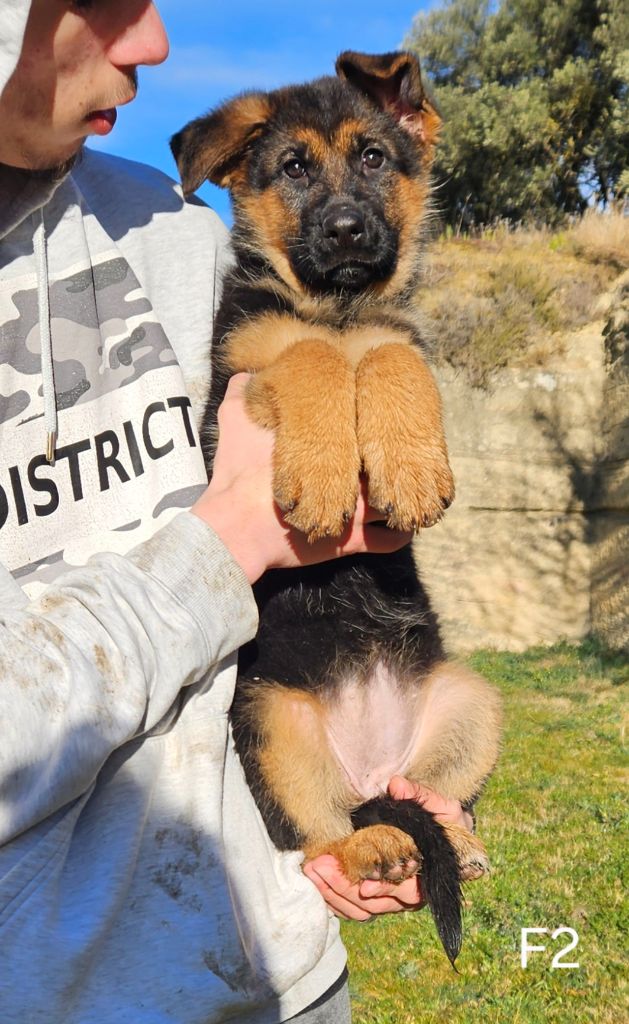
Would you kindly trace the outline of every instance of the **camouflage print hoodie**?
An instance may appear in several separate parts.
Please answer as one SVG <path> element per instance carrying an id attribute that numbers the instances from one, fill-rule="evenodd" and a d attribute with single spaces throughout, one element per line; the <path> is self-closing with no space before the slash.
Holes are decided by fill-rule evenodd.
<path id="1" fill-rule="evenodd" d="M 234 1018 L 264 1024 L 297 1014 L 336 980 L 345 964 L 337 927 L 314 888 L 301 874 L 297 854 L 280 855 L 272 848 L 248 790 L 231 741 L 227 716 L 235 679 L 235 651 L 256 632 L 256 607 L 244 575 L 213 532 L 186 510 L 207 482 L 195 427 L 208 373 L 208 348 L 217 289 L 227 256 L 226 231 L 209 208 L 185 202 L 171 180 L 147 167 L 86 151 L 68 176 L 56 181 L 0 167 L 0 1019 L 3 1024 L 202 1023 Z M 16 63 L 29 4 L 21 0 L 0 0 L 0 93 Z"/>

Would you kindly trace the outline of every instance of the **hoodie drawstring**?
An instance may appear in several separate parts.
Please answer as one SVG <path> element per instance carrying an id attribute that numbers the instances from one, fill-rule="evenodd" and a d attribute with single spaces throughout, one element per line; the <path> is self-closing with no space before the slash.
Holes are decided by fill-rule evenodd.
<path id="1" fill-rule="evenodd" d="M 43 207 L 34 214 L 36 222 L 33 240 L 38 289 L 38 307 L 40 334 L 41 364 L 42 384 L 44 404 L 44 419 L 46 434 L 46 458 L 49 463 L 53 463 L 58 430 L 55 384 L 54 377 L 50 315 L 47 248 Z"/>

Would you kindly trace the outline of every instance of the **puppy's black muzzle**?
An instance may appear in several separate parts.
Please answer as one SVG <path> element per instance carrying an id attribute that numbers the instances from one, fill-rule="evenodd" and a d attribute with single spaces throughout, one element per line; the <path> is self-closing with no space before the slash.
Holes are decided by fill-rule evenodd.
<path id="1" fill-rule="evenodd" d="M 327 201 L 316 210 L 311 210 L 305 215 L 301 242 L 291 251 L 291 260 L 294 270 L 303 282 L 319 291 L 362 290 L 374 282 L 384 280 L 392 274 L 397 261 L 397 234 L 387 223 L 382 214 L 365 204 L 360 204 L 350 197 L 337 197 Z"/>
<path id="2" fill-rule="evenodd" d="M 330 246 L 338 248 L 339 252 L 350 250 L 363 244 L 363 237 L 365 233 L 365 221 L 358 207 L 342 204 L 328 207 L 322 220 L 322 227 L 323 235 Z"/>

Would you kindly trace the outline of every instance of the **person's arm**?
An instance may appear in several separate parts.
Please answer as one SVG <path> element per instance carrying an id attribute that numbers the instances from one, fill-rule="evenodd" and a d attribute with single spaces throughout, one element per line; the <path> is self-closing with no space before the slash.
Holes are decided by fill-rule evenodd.
<path id="1" fill-rule="evenodd" d="M 6 585 L 0 591 L 4 599 L 0 607 L 0 845 L 88 790 L 111 752 L 138 734 L 150 730 L 167 713 L 182 687 L 194 681 L 256 633 L 257 613 L 248 581 L 219 538 L 195 516 L 184 512 L 125 557 L 106 552 L 91 558 L 86 566 L 63 573 L 39 599 L 25 603 Z"/>
<path id="2" fill-rule="evenodd" d="M 341 918 L 363 922 L 370 920 L 374 915 L 421 909 L 424 905 L 421 890 L 421 877 L 412 877 L 399 884 L 369 880 L 365 880 L 358 884 L 352 884 L 343 874 L 335 857 L 322 855 L 304 865 L 304 872 L 315 885 L 331 909 Z M 459 801 L 448 800 L 429 790 L 399 776 L 394 776 L 389 784 L 388 790 L 390 795 L 398 799 L 415 799 L 425 808 L 434 813 L 439 820 L 464 827 L 471 831 L 473 824 L 472 815 L 463 810 Z"/>
<path id="3" fill-rule="evenodd" d="M 185 512 L 125 556 L 105 552 L 91 558 L 86 566 L 63 573 L 41 598 L 29 603 L 4 572 L 0 589 L 0 845 L 88 790 L 110 753 L 135 736 L 151 729 L 168 712 L 182 687 L 193 682 L 256 634 L 257 612 L 250 585 L 267 567 L 305 564 L 360 550 L 391 550 L 408 541 L 408 536 L 377 529 L 363 498 L 343 538 L 311 545 L 284 524 L 272 499 L 272 434 L 252 424 L 245 412 L 243 391 L 247 378 L 243 374 L 232 381 L 220 415 L 221 436 L 212 482 L 191 512 Z"/>

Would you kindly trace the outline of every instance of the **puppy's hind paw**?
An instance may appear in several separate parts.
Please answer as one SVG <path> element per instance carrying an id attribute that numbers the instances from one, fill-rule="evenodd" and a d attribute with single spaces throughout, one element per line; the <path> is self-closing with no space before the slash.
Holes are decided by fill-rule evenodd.
<path id="1" fill-rule="evenodd" d="M 471 881 L 490 873 L 490 864 L 487 852 L 483 844 L 477 836 L 473 835 L 463 828 L 453 824 L 446 823 L 442 826 L 455 853 L 461 881 Z"/>
<path id="2" fill-rule="evenodd" d="M 411 837 L 395 827 L 386 825 L 375 825 L 358 830 L 347 837 L 331 845 L 326 851 L 337 858 L 346 877 L 353 883 L 366 879 L 399 883 L 417 874 L 421 866 L 421 857 Z"/>

